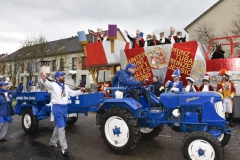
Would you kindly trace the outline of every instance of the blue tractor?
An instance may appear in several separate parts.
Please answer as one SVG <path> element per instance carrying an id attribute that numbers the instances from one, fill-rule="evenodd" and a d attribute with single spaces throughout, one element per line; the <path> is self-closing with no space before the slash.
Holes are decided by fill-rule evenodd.
<path id="1" fill-rule="evenodd" d="M 222 103 L 222 96 L 216 92 L 202 92 L 180 93 L 165 93 L 161 94 L 161 98 L 157 97 L 147 89 L 150 87 L 141 87 L 140 91 L 144 90 L 149 93 L 149 94 L 156 104 L 160 104 L 160 107 L 151 107 L 147 100 L 142 95 L 139 102 L 136 101 L 128 95 L 126 95 L 122 98 L 113 98 L 105 99 L 100 105 L 96 115 L 97 124 L 100 125 L 101 136 L 106 145 L 115 153 L 122 154 L 130 153 L 137 145 L 139 140 L 141 137 L 147 139 L 154 138 L 160 134 L 164 126 L 168 126 L 177 132 L 184 132 L 186 133 L 181 146 L 183 156 L 187 159 L 218 159 L 220 160 L 224 158 L 223 147 L 229 142 L 231 135 L 231 129 L 227 127 L 228 123 L 225 118 Z M 122 90 L 123 93 L 125 88 L 117 88 L 113 87 L 109 90 Z"/>
<path id="2" fill-rule="evenodd" d="M 148 92 L 152 99 L 158 107 L 150 107 L 149 101 L 141 95 L 139 102 L 135 101 L 130 95 L 125 94 L 121 97 L 113 98 L 104 98 L 103 93 L 92 93 L 80 95 L 76 97 L 69 97 L 68 110 L 69 115 L 73 114 L 76 116 L 69 116 L 68 120 L 68 124 L 73 124 L 77 121 L 78 115 L 82 113 L 87 116 L 89 112 L 96 112 L 96 122 L 100 127 L 101 136 L 106 145 L 115 153 L 122 154 L 130 153 L 137 145 L 140 138 L 150 139 L 158 136 L 161 132 L 164 126 L 168 126 L 177 132 L 184 132 L 186 133 L 181 145 L 183 156 L 187 159 L 215 159 L 222 160 L 224 155 L 223 147 L 227 145 L 231 136 L 231 129 L 227 127 L 228 123 L 225 118 L 222 103 L 222 96 L 216 92 L 202 92 L 180 93 L 165 93 L 161 94 L 161 98 L 157 97 L 149 90 L 149 86 L 145 87 L 139 86 L 139 92 L 145 91 Z M 22 127 L 26 133 L 33 133 L 37 130 L 40 120 L 45 119 L 51 115 L 51 107 L 47 106 L 50 101 L 50 94 L 47 92 L 24 92 L 17 96 L 18 114 L 22 115 Z M 113 92 L 117 92 L 124 93 L 125 88 L 113 87 L 107 89 Z"/>

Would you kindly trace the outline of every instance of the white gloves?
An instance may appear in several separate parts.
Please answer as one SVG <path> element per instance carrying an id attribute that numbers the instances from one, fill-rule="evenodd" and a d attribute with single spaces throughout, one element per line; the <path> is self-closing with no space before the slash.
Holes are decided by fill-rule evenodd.
<path id="1" fill-rule="evenodd" d="M 185 89 L 186 92 L 189 92 L 191 88 L 188 84 Z"/>
<path id="2" fill-rule="evenodd" d="M 165 87 L 168 87 L 171 81 L 169 80 L 168 80 L 165 85 Z"/>
<path id="3" fill-rule="evenodd" d="M 231 93 L 230 98 L 233 98 L 235 96 L 232 94 Z"/>
<path id="4" fill-rule="evenodd" d="M 7 101 L 8 102 L 10 102 L 10 100 L 8 96 L 8 92 L 5 92 L 4 94 Z"/>
<path id="5" fill-rule="evenodd" d="M 179 88 L 171 88 L 171 92 L 179 92 Z"/>

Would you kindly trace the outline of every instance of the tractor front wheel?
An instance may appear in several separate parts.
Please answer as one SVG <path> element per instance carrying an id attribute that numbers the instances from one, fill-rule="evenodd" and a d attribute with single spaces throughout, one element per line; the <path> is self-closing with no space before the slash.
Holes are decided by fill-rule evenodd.
<path id="1" fill-rule="evenodd" d="M 117 107 L 109 109 L 106 113 L 104 113 L 102 121 L 100 128 L 101 134 L 101 136 L 104 142 L 114 153 L 121 154 L 125 154 L 129 153 L 134 149 L 135 149 L 140 138 L 139 127 L 137 123 L 137 119 L 128 111 L 125 109 L 118 107 Z"/>
<path id="2" fill-rule="evenodd" d="M 231 134 L 222 133 L 219 138 L 218 136 L 217 139 L 222 143 L 220 144 L 224 147 L 229 143 L 231 136 Z"/>
<path id="3" fill-rule="evenodd" d="M 161 125 L 155 128 L 144 127 L 140 127 L 141 138 L 146 139 L 151 139 L 156 137 L 160 134 L 162 130 L 164 125 Z"/>
<path id="4" fill-rule="evenodd" d="M 207 132 L 198 131 L 194 131 L 196 132 L 187 133 L 183 140 L 181 145 L 182 153 L 185 159 L 190 160 L 194 159 L 197 160 L 207 159 L 210 160 L 223 160 L 224 158 L 224 151 L 222 146 L 219 140 L 211 134 Z"/>

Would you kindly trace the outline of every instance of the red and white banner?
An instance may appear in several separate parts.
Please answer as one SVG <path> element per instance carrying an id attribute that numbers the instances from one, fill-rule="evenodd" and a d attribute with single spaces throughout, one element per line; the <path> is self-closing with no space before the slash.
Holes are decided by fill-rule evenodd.
<path id="1" fill-rule="evenodd" d="M 111 51 L 111 42 L 109 41 L 91 43 L 86 45 L 87 54 L 86 61 L 86 68 L 93 67 L 103 66 L 120 65 L 121 63 L 121 68 L 124 69 L 127 63 L 133 63 L 137 66 L 135 75 L 137 80 L 149 79 L 151 82 L 154 75 L 158 76 L 160 79 L 160 81 L 165 83 L 168 80 L 172 80 L 171 76 L 176 68 L 180 69 L 181 74 L 181 78 L 180 80 L 184 82 L 184 85 L 186 85 L 186 77 L 191 77 L 195 80 L 197 85 L 201 85 L 203 77 L 206 72 L 206 64 L 204 54 L 206 49 L 199 42 L 195 41 L 162 45 L 140 48 L 128 49 L 130 43 L 116 40 L 114 42 L 114 55 Z"/>

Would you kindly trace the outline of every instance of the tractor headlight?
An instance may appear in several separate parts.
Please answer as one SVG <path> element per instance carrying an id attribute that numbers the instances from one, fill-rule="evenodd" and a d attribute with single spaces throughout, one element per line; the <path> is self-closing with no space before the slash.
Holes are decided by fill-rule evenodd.
<path id="1" fill-rule="evenodd" d="M 225 113 L 223 108 L 223 104 L 222 101 L 218 101 L 220 102 L 216 102 L 214 107 L 218 115 L 224 119 L 225 119 Z"/>

